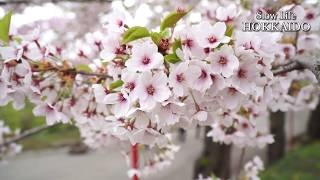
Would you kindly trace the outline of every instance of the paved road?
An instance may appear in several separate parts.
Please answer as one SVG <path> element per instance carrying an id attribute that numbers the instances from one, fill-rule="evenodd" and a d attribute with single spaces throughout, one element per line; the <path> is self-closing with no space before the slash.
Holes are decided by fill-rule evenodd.
<path id="1" fill-rule="evenodd" d="M 128 169 L 124 159 L 120 153 L 120 149 L 116 147 L 111 147 L 102 151 L 97 151 L 84 155 L 72 156 L 67 154 L 67 149 L 63 149 L 40 151 L 26 152 L 11 159 L 9 159 L 9 164 L 0 166 L 0 180 L 127 180 L 126 170 Z M 201 140 L 195 138 L 194 133 L 189 131 L 186 144 L 183 144 L 181 150 L 177 153 L 176 158 L 173 162 L 172 166 L 154 175 L 144 180 L 192 180 L 193 166 L 194 162 L 200 153 L 202 148 Z M 308 114 L 304 112 L 293 113 L 294 130 L 294 134 L 297 135 L 301 133 L 305 130 Z M 231 158 L 232 159 L 231 166 L 232 174 L 237 174 L 241 150 L 237 148 L 233 148 Z M 244 161 L 245 162 L 252 159 L 252 156 L 258 155 L 264 159 L 265 159 L 266 150 L 254 149 L 246 149 Z M 262 129 L 267 130 L 269 126 L 268 121 L 262 119 L 258 122 L 258 126 Z M 290 124 L 288 120 L 286 123 L 286 133 L 288 137 L 290 136 L 289 129 Z"/>
<path id="2" fill-rule="evenodd" d="M 69 155 L 66 148 L 54 150 L 38 151 L 26 152 L 11 159 L 10 159 L 8 164 L 0 166 L 0 180 L 127 180 L 128 178 L 126 174 L 127 166 L 123 157 L 120 153 L 120 149 L 116 147 L 111 147 L 103 151 L 99 151 L 91 152 L 85 155 Z M 194 136 L 189 135 L 187 143 L 182 145 L 183 146 L 176 156 L 171 167 L 167 168 L 153 176 L 146 178 L 146 180 L 161 180 L 165 179 L 172 180 L 192 180 L 193 163 L 201 151 L 202 147 L 201 141 L 194 138 Z"/>

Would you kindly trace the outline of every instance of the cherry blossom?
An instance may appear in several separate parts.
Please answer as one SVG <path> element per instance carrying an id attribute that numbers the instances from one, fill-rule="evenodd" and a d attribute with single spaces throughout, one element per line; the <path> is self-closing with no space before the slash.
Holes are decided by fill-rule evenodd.
<path id="1" fill-rule="evenodd" d="M 221 21 L 223 21 L 227 23 L 231 22 L 238 14 L 236 5 L 235 4 L 231 4 L 226 7 L 218 7 L 216 11 L 216 18 Z"/>
<path id="2" fill-rule="evenodd" d="M 239 70 L 236 70 L 235 74 L 232 78 L 232 85 L 238 89 L 244 94 L 248 94 L 249 93 L 255 89 L 255 82 L 254 82 L 257 78 L 259 73 L 257 68 L 256 67 L 254 59 L 253 61 L 246 60 L 248 61 L 242 62 L 241 63 L 238 69 Z"/>
<path id="3" fill-rule="evenodd" d="M 146 42 L 138 43 L 134 44 L 132 50 L 132 56 L 127 62 L 126 60 L 126 65 L 129 71 L 141 71 L 143 72 L 151 70 L 151 69 L 162 68 L 163 60 L 163 56 L 158 52 L 158 48 L 154 43 L 149 41 L 144 41 Z"/>
<path id="4" fill-rule="evenodd" d="M 136 93 L 139 98 L 140 106 L 141 110 L 147 110 L 147 111 L 152 109 L 156 106 L 156 102 L 162 102 L 168 99 L 171 94 L 171 93 L 167 85 L 168 81 L 168 80 L 167 76 L 163 73 L 160 72 L 153 75 L 149 72 L 144 72 L 139 79 L 139 82 L 137 86 L 137 91 Z"/>
<path id="5" fill-rule="evenodd" d="M 318 49 L 320 46 L 319 40 L 319 36 L 315 34 L 311 34 L 309 35 L 303 35 L 299 36 L 297 43 L 297 49 L 300 53 L 301 52 L 308 50 Z"/>
<path id="6" fill-rule="evenodd" d="M 44 103 L 37 106 L 33 109 L 33 112 L 35 116 L 46 116 L 47 123 L 48 125 L 52 125 L 56 123 L 57 122 L 61 122 L 65 123 L 69 122 L 62 118 L 62 117 L 59 111 L 52 105 L 48 103 Z"/>
<path id="7" fill-rule="evenodd" d="M 131 107 L 131 100 L 128 95 L 129 94 L 123 93 L 111 93 L 113 94 L 109 94 L 104 97 L 103 102 L 105 104 L 115 104 L 112 109 L 112 110 L 116 117 L 118 117 L 118 118 L 130 115 L 129 111 Z"/>
<path id="8" fill-rule="evenodd" d="M 1 94 L 0 95 L 0 99 L 1 99 L 7 96 L 8 92 L 9 92 L 8 83 L 3 77 L 0 77 L 0 90 Z"/>
<path id="9" fill-rule="evenodd" d="M 210 75 L 211 74 L 211 70 L 210 65 L 202 61 L 191 61 L 187 73 L 186 71 L 186 76 L 188 80 L 189 86 L 190 87 L 193 89 L 203 92 L 207 90 L 211 86 L 212 82 Z"/>
<path id="10" fill-rule="evenodd" d="M 123 10 L 119 8 L 115 8 L 115 10 L 105 16 L 104 16 L 102 21 L 106 24 L 105 28 L 110 32 L 123 32 L 124 30 L 125 23 L 131 18 L 130 15 Z"/>
<path id="11" fill-rule="evenodd" d="M 223 45 L 220 50 L 217 51 L 210 54 L 209 55 L 208 60 L 212 62 L 211 63 L 213 73 L 217 74 L 221 74 L 220 73 L 225 77 L 229 77 L 234 74 L 234 70 L 236 70 L 239 66 L 239 62 L 238 58 L 234 55 L 233 49 L 228 45 Z"/>
<path id="12" fill-rule="evenodd" d="M 14 60 L 16 59 L 20 59 L 22 55 L 23 51 L 23 50 L 19 48 L 20 49 L 17 49 L 13 47 L 0 47 L 1 60 L 2 59 L 6 61 Z"/>
<path id="13" fill-rule="evenodd" d="M 4 146 L 0 147 L 0 163 L 2 163 L 4 162 L 6 157 L 8 156 L 12 156 L 17 154 L 21 152 L 22 148 L 22 146 L 18 144 L 14 143 L 10 143 L 8 146 Z M 8 140 L 7 136 L 15 136 L 19 135 L 19 131 L 18 129 L 14 132 L 7 126 L 5 124 L 3 120 L 0 120 L 0 142 L 1 144 L 6 141 Z"/>
<path id="14" fill-rule="evenodd" d="M 121 44 L 120 34 L 115 34 L 112 36 L 107 37 L 103 42 L 103 47 L 105 48 L 101 51 L 100 56 L 103 60 L 109 61 L 113 60 L 116 56 L 121 55 L 125 55 L 126 53 L 126 48 L 125 46 Z"/>
<path id="15" fill-rule="evenodd" d="M 219 22 L 215 23 L 213 26 L 207 21 L 205 21 L 196 26 L 198 35 L 197 38 L 199 45 L 203 48 L 214 48 L 218 47 L 219 44 L 223 43 L 227 43 L 230 41 L 230 37 L 226 36 L 225 35 L 226 27 L 225 23 Z"/>
<path id="16" fill-rule="evenodd" d="M 237 108 L 240 104 L 242 99 L 244 98 L 244 94 L 243 94 L 237 89 L 233 87 L 229 86 L 222 90 L 221 93 L 222 98 L 221 100 L 221 104 L 223 104 L 226 108 L 231 109 Z"/>
<path id="17" fill-rule="evenodd" d="M 292 34 L 265 32 L 241 32 L 239 24 L 253 16 L 253 12 L 263 7 L 263 3 L 254 3 L 249 11 L 237 4 L 225 3 L 223 7 L 215 2 L 202 1 L 192 10 L 200 16 L 197 22 L 186 16 L 177 23 L 160 31 L 158 17 L 177 4 L 170 1 L 167 7 L 149 16 L 138 22 L 141 13 L 135 13 L 129 8 L 121 7 L 122 2 L 112 2 L 110 13 L 101 16 L 100 21 L 104 23 L 104 29 L 96 29 L 85 34 L 83 39 L 74 32 L 57 34 L 52 30 L 57 24 L 52 21 L 33 31 L 34 27 L 19 27 L 11 33 L 9 43 L 0 47 L 0 105 L 4 106 L 12 102 L 14 109 L 24 108 L 26 99 L 36 105 L 32 112 L 37 116 L 44 116 L 48 125 L 59 123 L 70 123 L 77 127 L 85 143 L 93 149 L 102 148 L 114 143 L 120 143 L 125 146 L 136 144 L 148 146 L 150 156 L 141 158 L 145 160 L 142 167 L 129 169 L 129 176 L 137 175 L 141 177 L 152 174 L 168 166 L 179 149 L 173 142 L 172 136 L 177 128 L 192 129 L 196 126 L 208 126 L 212 128 L 206 136 L 211 137 L 213 141 L 243 147 L 255 147 L 262 148 L 274 142 L 274 138 L 267 130 L 258 128 L 256 122 L 258 118 L 267 118 L 270 112 L 309 109 L 315 108 L 318 102 L 319 92 L 316 77 L 308 70 L 295 70 L 283 73 L 275 73 L 274 69 L 292 62 L 297 54 L 304 55 L 320 48 L 318 35 L 313 30 L 307 33 L 301 32 L 294 38 Z M 302 4 L 283 7 L 283 9 L 294 9 L 299 16 L 299 20 L 309 18 L 310 22 L 317 21 L 319 15 L 313 9 Z M 248 178 L 256 179 L 259 171 L 264 169 L 262 163 L 256 159 L 244 167 Z M 140 37 L 139 33 L 133 35 L 130 42 L 123 43 L 124 33 L 142 23 L 149 32 Z M 181 5 L 175 13 L 186 12 Z M 0 139 L 2 130 L 4 126 L 0 123 Z M 149 4 L 140 7 L 150 8 Z M 174 61 L 167 59 L 174 56 Z"/>
<path id="18" fill-rule="evenodd" d="M 258 156 L 255 156 L 253 160 L 246 163 L 244 169 L 245 169 L 246 177 L 253 180 L 259 180 L 260 178 L 258 177 L 258 173 L 263 170 L 264 170 L 264 166 L 262 161 L 261 160 Z"/>
<path id="19" fill-rule="evenodd" d="M 182 48 L 183 48 L 189 49 L 193 56 L 203 58 L 206 56 L 205 49 L 201 47 L 200 46 L 197 40 L 197 30 L 195 26 L 190 26 L 192 27 L 186 27 L 177 33 L 177 35 L 180 39 L 182 44 Z"/>
<path id="20" fill-rule="evenodd" d="M 188 69 L 188 64 L 186 63 L 182 63 L 178 65 L 174 67 L 173 67 L 174 69 L 171 74 L 170 72 L 169 79 L 169 85 L 173 88 L 173 92 L 178 96 L 182 96 L 185 94 L 186 90 L 186 86 L 188 81 L 186 76 Z"/>

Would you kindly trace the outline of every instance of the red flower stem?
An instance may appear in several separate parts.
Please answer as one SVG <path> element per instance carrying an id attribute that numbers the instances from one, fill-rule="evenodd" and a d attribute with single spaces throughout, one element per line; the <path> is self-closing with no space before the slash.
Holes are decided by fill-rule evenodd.
<path id="1" fill-rule="evenodd" d="M 138 169 L 138 144 L 134 144 L 136 145 L 132 145 L 131 148 L 131 163 L 132 169 Z M 132 179 L 133 180 L 139 180 L 138 176 L 136 175 L 134 175 Z"/>

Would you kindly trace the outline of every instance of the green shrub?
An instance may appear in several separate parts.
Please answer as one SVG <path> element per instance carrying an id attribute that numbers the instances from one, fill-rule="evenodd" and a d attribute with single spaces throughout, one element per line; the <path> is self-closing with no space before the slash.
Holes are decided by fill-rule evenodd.
<path id="1" fill-rule="evenodd" d="M 320 141 L 306 146 L 301 145 L 296 148 L 290 152 L 281 160 L 261 174 L 261 179 L 264 180 L 320 180 Z"/>

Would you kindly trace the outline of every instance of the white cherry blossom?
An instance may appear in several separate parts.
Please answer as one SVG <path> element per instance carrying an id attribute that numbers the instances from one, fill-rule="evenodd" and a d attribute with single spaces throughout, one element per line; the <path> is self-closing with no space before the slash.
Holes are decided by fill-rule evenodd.
<path id="1" fill-rule="evenodd" d="M 44 116 L 46 117 L 46 121 L 48 125 L 52 125 L 58 122 L 68 123 L 67 122 L 69 121 L 66 121 L 62 118 L 61 113 L 51 104 L 47 103 L 43 103 L 41 104 L 40 104 L 33 109 L 33 114 L 36 116 Z"/>
<path id="2" fill-rule="evenodd" d="M 247 60 L 247 61 L 241 63 L 239 67 L 235 72 L 235 73 L 232 77 L 232 85 L 235 87 L 244 94 L 247 94 L 251 92 L 255 89 L 255 82 L 258 77 L 259 73 L 257 68 L 256 67 L 255 61 L 251 61 Z"/>
<path id="3" fill-rule="evenodd" d="M 173 92 L 178 96 L 182 96 L 185 94 L 187 82 L 187 78 L 186 74 L 189 69 L 188 68 L 188 63 L 180 63 L 179 65 L 175 66 L 169 76 L 169 85 L 173 88 Z"/>
<path id="4" fill-rule="evenodd" d="M 109 36 L 103 41 L 103 45 L 104 49 L 101 51 L 100 56 L 103 60 L 108 61 L 109 61 L 113 60 L 116 56 L 121 55 L 127 54 L 126 53 L 126 46 L 121 44 L 120 34 L 118 34 L 114 33 L 113 35 Z"/>
<path id="5" fill-rule="evenodd" d="M 113 114 L 114 112 L 115 117 L 119 118 L 122 117 L 129 116 L 132 112 L 129 113 L 129 111 L 131 107 L 131 101 L 129 95 L 125 93 L 109 93 L 111 94 L 107 94 L 103 99 L 103 103 L 106 104 L 114 104 L 114 106 L 112 108 Z"/>
<path id="6" fill-rule="evenodd" d="M 158 48 L 157 47 L 153 42 L 149 41 L 145 41 L 143 42 L 134 44 L 132 50 L 132 57 L 126 61 L 126 65 L 129 71 L 143 71 L 141 72 L 150 71 L 151 69 L 155 69 L 162 68 L 163 64 L 163 56 L 158 52 Z"/>
<path id="7" fill-rule="evenodd" d="M 197 39 L 200 46 L 204 48 L 214 48 L 218 47 L 221 43 L 227 43 L 230 41 L 230 37 L 226 36 L 225 37 L 226 28 L 226 24 L 222 22 L 218 22 L 216 23 L 212 26 L 208 21 L 204 21 L 197 25 Z"/>
<path id="8" fill-rule="evenodd" d="M 169 165 L 178 149 L 173 143 L 172 133 L 179 128 L 189 130 L 197 126 L 211 126 L 211 131 L 206 135 L 216 142 L 233 145 L 239 147 L 255 147 L 262 148 L 275 141 L 273 136 L 268 133 L 268 127 L 257 128 L 257 118 L 267 118 L 271 111 L 293 111 L 316 108 L 319 98 L 318 81 L 311 71 L 298 69 L 288 72 L 275 73 L 278 67 L 292 62 L 298 54 L 305 55 L 319 49 L 319 37 L 314 30 L 297 33 L 296 39 L 291 33 L 279 32 L 241 32 L 241 22 L 250 20 L 258 9 L 266 5 L 261 2 L 252 2 L 252 9 L 246 10 L 237 4 L 226 2 L 219 3 L 208 1 L 202 1 L 189 12 L 191 16 L 182 18 L 175 26 L 159 31 L 157 22 L 168 9 L 179 7 L 175 13 L 187 12 L 186 4 L 168 1 L 165 6 L 161 1 L 151 2 L 157 4 L 155 15 L 146 17 L 140 22 L 135 21 L 143 14 L 137 13 L 131 18 L 131 7 L 123 7 L 122 1 L 111 2 L 111 11 L 101 17 L 105 30 L 88 23 L 81 22 L 82 18 L 72 19 L 72 23 L 84 23 L 86 28 L 78 27 L 73 24 L 64 24 L 64 18 L 34 23 L 42 25 L 40 33 L 33 35 L 31 31 L 35 28 L 33 23 L 22 27 L 14 27 L 10 33 L 9 42 L 0 47 L 0 107 L 10 103 L 18 110 L 25 107 L 25 99 L 36 105 L 33 111 L 36 116 L 45 116 L 49 126 L 58 123 L 72 123 L 78 128 L 84 143 L 94 149 L 103 148 L 110 144 L 117 143 L 126 146 L 134 144 L 148 145 L 147 153 L 142 153 L 141 163 L 139 169 L 134 168 L 130 174 L 138 174 L 142 177 L 156 172 Z M 318 22 L 320 16 L 313 7 L 302 5 L 289 5 L 282 9 L 294 9 L 298 16 L 298 21 L 303 20 L 312 23 Z M 142 24 L 150 32 L 140 39 L 139 31 L 129 35 L 132 41 L 124 44 L 124 33 L 134 27 Z M 256 161 L 245 169 L 251 177 L 256 178 L 256 169 L 262 169 L 261 163 Z M 85 31 L 90 27 L 93 33 L 86 33 L 83 37 L 75 31 Z M 175 63 L 168 60 L 166 55 L 175 55 Z M 137 8 L 140 10 L 149 6 L 147 2 Z M 227 25 L 233 29 L 226 36 Z M 0 121 L 0 140 L 3 127 Z M 76 27 L 63 31 L 67 27 Z M 10 145 L 9 149 L 18 149 Z M 0 149 L 0 156 L 4 153 Z"/>
<path id="9" fill-rule="evenodd" d="M 228 45 L 223 45 L 220 50 L 214 52 L 209 54 L 208 60 L 211 62 L 212 70 L 213 73 L 216 74 L 220 74 L 220 73 L 225 77 L 229 77 L 234 74 L 234 72 L 239 66 L 239 62 L 238 58 L 234 55 L 234 52 L 232 48 Z"/>
<path id="10" fill-rule="evenodd" d="M 157 102 L 162 102 L 168 99 L 171 94 L 171 92 L 167 85 L 168 81 L 167 77 L 164 73 L 160 72 L 153 75 L 149 72 L 144 72 L 141 76 L 138 84 L 136 93 L 140 103 L 140 108 L 143 110 L 149 111 L 153 109 L 156 105 Z"/>
<path id="11" fill-rule="evenodd" d="M 177 33 L 177 36 L 180 38 L 183 48 L 188 49 L 194 57 L 203 58 L 205 58 L 206 55 L 205 50 L 202 46 L 201 48 L 197 40 L 197 34 L 196 27 L 194 26 L 191 27 L 186 27 Z"/>
<path id="12" fill-rule="evenodd" d="M 188 80 L 188 84 L 190 88 L 197 90 L 201 92 L 205 92 L 208 88 L 209 89 L 212 83 L 211 76 L 210 78 L 211 71 L 210 65 L 202 61 L 191 61 L 188 69 L 186 73 L 186 76 Z"/>
<path id="13" fill-rule="evenodd" d="M 223 21 L 227 23 L 232 22 L 234 18 L 238 16 L 238 12 L 237 7 L 235 4 L 231 4 L 226 7 L 221 7 L 221 6 L 217 8 L 216 13 L 216 18 L 221 21 Z"/>
<path id="14" fill-rule="evenodd" d="M 298 37 L 297 44 L 297 48 L 298 52 L 301 52 L 309 50 L 318 49 L 320 46 L 320 42 L 319 44 L 320 39 L 318 35 L 316 34 L 303 34 Z"/>

